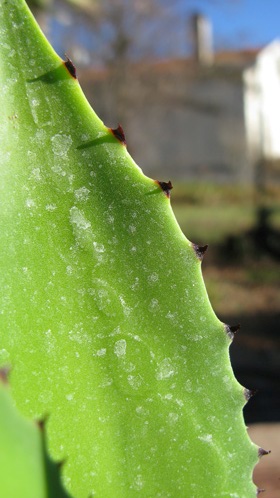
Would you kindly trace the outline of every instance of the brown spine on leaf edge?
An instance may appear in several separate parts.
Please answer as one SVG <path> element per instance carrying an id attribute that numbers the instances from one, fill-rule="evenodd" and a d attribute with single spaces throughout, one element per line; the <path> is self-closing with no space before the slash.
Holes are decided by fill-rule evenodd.
<path id="1" fill-rule="evenodd" d="M 156 180 L 155 182 L 157 183 L 167 197 L 170 198 L 170 192 L 173 188 L 172 182 L 169 180 L 168 182 L 164 182 Z"/>
<path id="2" fill-rule="evenodd" d="M 36 423 L 40 430 L 44 433 L 46 424 L 48 420 L 49 416 L 50 415 L 45 415 L 44 417 L 38 420 L 36 420 Z"/>
<path id="3" fill-rule="evenodd" d="M 206 252 L 208 248 L 208 244 L 204 245 L 205 246 L 200 246 L 196 244 L 192 244 L 197 257 L 200 261 L 202 261 Z"/>
<path id="4" fill-rule="evenodd" d="M 0 372 L 0 381 L 4 384 L 8 384 L 8 377 L 10 372 L 10 368 L 8 367 L 1 367 Z"/>
<path id="5" fill-rule="evenodd" d="M 120 123 L 116 129 L 110 128 L 109 129 L 116 138 L 125 146 L 126 146 L 126 140 L 125 136 L 124 131 Z"/>
<path id="6" fill-rule="evenodd" d="M 271 453 L 271 450 L 264 450 L 263 448 L 259 447 L 258 452 L 258 454 L 259 458 L 260 458 L 267 455 Z"/>
<path id="7" fill-rule="evenodd" d="M 227 325 L 225 326 L 228 337 L 232 340 L 234 339 L 236 332 L 238 332 L 240 329 L 240 324 L 239 324 L 231 326 L 229 325 Z"/>
<path id="8" fill-rule="evenodd" d="M 250 389 L 244 388 L 244 396 L 247 402 L 257 393 L 257 390 Z"/>
<path id="9" fill-rule="evenodd" d="M 64 61 L 64 64 L 71 76 L 75 79 L 77 79 L 76 67 L 75 66 L 70 58 L 65 54 L 66 57 L 66 61 Z"/>

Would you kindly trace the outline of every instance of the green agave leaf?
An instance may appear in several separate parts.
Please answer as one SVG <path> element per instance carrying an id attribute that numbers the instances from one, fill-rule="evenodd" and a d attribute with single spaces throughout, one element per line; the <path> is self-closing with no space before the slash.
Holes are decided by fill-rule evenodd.
<path id="1" fill-rule="evenodd" d="M 160 185 L 144 175 L 128 154 L 120 129 L 115 134 L 102 123 L 89 106 L 76 79 L 70 62 L 65 65 L 48 44 L 22 0 L 0 0 L 1 156 L 1 324 L 0 355 L 2 363 L 12 365 L 11 383 L 13 396 L 20 411 L 32 418 L 49 414 L 47 429 L 49 450 L 54 459 L 67 459 L 63 477 L 68 488 L 76 498 L 92 496 L 103 497 L 254 497 L 256 492 L 251 476 L 257 457 L 257 448 L 249 440 L 243 420 L 244 390 L 235 379 L 230 364 L 228 350 L 230 341 L 224 324 L 217 319 L 208 300 L 201 273 L 201 261 L 192 244 L 184 237 L 175 220 L 168 197 L 168 185 Z"/>
<path id="2" fill-rule="evenodd" d="M 0 374 L 0 463 L 1 470 L 0 477 L 0 496 L 12 498 L 70 498 L 61 485 L 59 478 L 59 466 L 51 461 L 46 452 L 43 429 L 39 425 L 25 419 L 19 414 L 14 406 L 7 386 L 3 378 L 6 373 L 2 370 Z"/>

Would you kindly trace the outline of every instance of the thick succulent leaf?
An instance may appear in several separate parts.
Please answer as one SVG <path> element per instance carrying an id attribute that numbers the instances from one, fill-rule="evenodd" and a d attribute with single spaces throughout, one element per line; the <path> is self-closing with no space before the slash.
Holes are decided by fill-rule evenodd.
<path id="1" fill-rule="evenodd" d="M 222 323 L 216 317 L 208 300 L 201 273 L 201 262 L 191 243 L 183 236 L 172 213 L 168 196 L 157 183 L 146 177 L 129 156 L 120 130 L 115 134 L 100 121 L 84 98 L 70 63 L 66 66 L 47 43 L 22 0 L 0 0 L 1 94 L 1 198 L 1 329 L 0 348 L 1 362 L 13 365 L 11 380 L 13 396 L 21 412 L 33 418 L 48 414 L 47 431 L 50 451 L 54 459 L 67 459 L 63 475 L 68 488 L 76 498 L 87 497 L 90 493 L 99 497 L 235 497 L 249 498 L 256 495 L 250 474 L 257 459 L 257 449 L 248 438 L 241 411 L 245 402 L 243 390 L 233 376 L 228 353 L 230 340 Z"/>
<path id="2" fill-rule="evenodd" d="M 43 427 L 22 417 L 17 411 L 13 404 L 7 385 L 0 380 L 0 492 L 0 497 L 19 498 L 70 498 L 60 483 L 59 472 L 59 466 L 50 460 L 47 454 L 44 436 Z M 1 377 L 4 372 L 0 372 Z"/>

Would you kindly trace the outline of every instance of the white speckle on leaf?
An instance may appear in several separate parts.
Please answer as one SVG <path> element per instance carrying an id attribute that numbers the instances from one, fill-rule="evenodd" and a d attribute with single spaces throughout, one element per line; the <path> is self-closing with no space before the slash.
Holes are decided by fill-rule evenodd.
<path id="1" fill-rule="evenodd" d="M 122 367 L 126 372 L 130 373 L 135 370 L 135 365 L 131 362 L 124 361 L 122 365 Z"/>
<path id="2" fill-rule="evenodd" d="M 41 173 L 40 168 L 34 168 L 31 172 L 31 178 L 36 179 L 34 180 L 40 181 L 41 179 Z"/>
<path id="3" fill-rule="evenodd" d="M 99 385 L 99 387 L 104 388 L 108 387 L 109 386 L 113 383 L 113 379 L 108 376 L 105 376 Z"/>
<path id="4" fill-rule="evenodd" d="M 153 283 L 157 282 L 159 278 L 158 274 L 154 272 L 153 274 L 152 272 L 152 274 L 148 276 L 148 281 L 149 283 Z"/>
<path id="5" fill-rule="evenodd" d="M 137 376 L 131 375 L 130 374 L 127 378 L 128 382 L 132 388 L 136 390 L 140 387 L 142 383 L 142 379 L 140 375 L 135 375 Z"/>
<path id="6" fill-rule="evenodd" d="M 176 317 L 176 313 L 171 313 L 170 311 L 166 314 L 166 318 L 167 318 L 172 321 L 174 321 L 174 320 Z"/>
<path id="7" fill-rule="evenodd" d="M 101 348 L 100 350 L 96 351 L 96 356 L 97 356 L 101 357 L 106 355 L 106 348 Z"/>
<path id="8" fill-rule="evenodd" d="M 171 400 L 173 398 L 173 394 L 171 393 L 169 393 L 165 395 L 164 398 L 164 399 Z"/>
<path id="9" fill-rule="evenodd" d="M 126 353 L 126 345 L 127 347 L 126 341 L 125 339 L 121 339 L 117 341 L 116 340 L 114 347 L 114 353 L 115 353 L 117 357 L 121 357 L 125 355 Z"/>
<path id="10" fill-rule="evenodd" d="M 47 204 L 45 207 L 46 210 L 51 212 L 57 209 L 57 206 L 54 204 Z"/>
<path id="11" fill-rule="evenodd" d="M 208 443 L 212 443 L 212 435 L 210 434 L 205 434 L 207 435 L 198 436 L 198 440 L 199 439 L 204 442 Z"/>
<path id="12" fill-rule="evenodd" d="M 40 394 L 38 396 L 38 400 L 41 402 L 46 404 L 47 403 L 51 402 L 51 401 L 53 398 L 53 394 L 52 392 L 48 390 L 49 391 L 44 391 Z"/>
<path id="13" fill-rule="evenodd" d="M 119 296 L 119 299 L 121 303 L 123 311 L 125 316 L 129 316 L 130 312 L 131 314 L 131 309 L 126 303 L 123 297 L 121 296 Z"/>
<path id="14" fill-rule="evenodd" d="M 175 374 L 175 369 L 170 358 L 165 358 L 165 359 L 161 361 L 157 367 L 156 375 L 156 379 L 158 380 L 162 380 L 167 379 L 171 377 Z"/>
<path id="15" fill-rule="evenodd" d="M 140 405 L 141 406 L 136 407 L 135 412 L 136 410 L 137 415 L 143 417 L 147 417 L 149 414 L 149 410 L 146 408 Z"/>
<path id="16" fill-rule="evenodd" d="M 119 297 L 115 289 L 109 285 L 106 280 L 98 279 L 92 279 L 92 288 L 88 292 L 94 297 L 94 301 L 99 310 L 106 314 L 107 317 L 115 317 L 117 312 L 123 311 L 121 305 L 119 301 Z"/>
<path id="17" fill-rule="evenodd" d="M 29 198 L 27 198 L 25 203 L 26 207 L 30 209 L 34 207 L 36 206 L 34 205 L 36 205 L 34 200 Z"/>
<path id="18" fill-rule="evenodd" d="M 113 236 L 111 240 L 112 240 L 112 244 L 117 245 L 119 244 L 119 241 L 116 236 Z"/>
<path id="19" fill-rule="evenodd" d="M 223 378 L 224 385 L 225 389 L 231 390 L 231 379 L 229 375 L 225 375 Z"/>
<path id="20" fill-rule="evenodd" d="M 66 268 L 66 273 L 67 275 L 71 275 L 73 273 L 73 269 L 69 264 Z"/>
<path id="21" fill-rule="evenodd" d="M 75 190 L 74 193 L 75 196 L 78 201 L 87 201 L 90 193 L 90 190 L 84 186 L 80 188 Z"/>
<path id="22" fill-rule="evenodd" d="M 131 488 L 136 490 L 137 491 L 143 490 L 142 489 L 144 485 L 143 479 L 142 475 L 138 474 L 134 480 L 131 486 Z"/>
<path id="23" fill-rule="evenodd" d="M 81 211 L 75 206 L 70 209 L 70 222 L 75 225 L 76 225 L 76 227 L 80 229 L 85 230 L 91 227 L 91 223 L 86 219 L 82 211 Z"/>
<path id="24" fill-rule="evenodd" d="M 45 129 L 41 128 L 37 130 L 35 137 L 36 143 L 39 144 L 37 143 L 43 144 L 45 141 L 47 137 L 47 133 Z"/>
<path id="25" fill-rule="evenodd" d="M 71 481 L 72 481 L 71 477 L 67 476 L 64 476 L 64 482 L 66 486 L 70 486 L 71 485 Z"/>
<path id="26" fill-rule="evenodd" d="M 191 393 L 193 389 L 191 380 L 187 379 L 189 380 L 186 380 L 185 384 L 185 388 L 186 392 L 187 392 Z"/>
<path id="27" fill-rule="evenodd" d="M 51 138 L 53 153 L 56 155 L 61 157 L 66 156 L 67 153 L 72 144 L 72 139 L 70 136 L 62 134 L 56 134 Z"/>
<path id="28" fill-rule="evenodd" d="M 176 399 L 175 401 L 177 402 L 175 403 L 181 407 L 185 406 L 184 405 L 184 402 L 180 399 Z"/>
<path id="29" fill-rule="evenodd" d="M 6 360 L 8 359 L 10 355 L 8 351 L 7 350 L 3 348 L 3 349 L 0 350 L 0 359 L 5 361 Z"/>
<path id="30" fill-rule="evenodd" d="M 192 341 L 194 342 L 198 342 L 204 338 L 202 336 L 197 334 L 198 335 L 193 335 L 191 338 Z"/>
<path id="31" fill-rule="evenodd" d="M 31 105 L 34 107 L 35 107 L 39 106 L 40 102 L 36 99 L 34 97 L 31 101 Z"/>
<path id="32" fill-rule="evenodd" d="M 66 176 L 66 171 L 64 171 L 62 167 L 58 164 L 55 164 L 55 165 L 51 167 L 51 170 L 58 175 L 64 177 Z"/>
<path id="33" fill-rule="evenodd" d="M 131 289 L 134 291 L 138 288 L 139 284 L 139 278 L 137 277 L 136 276 L 135 281 L 131 286 Z"/>
<path id="34" fill-rule="evenodd" d="M 105 248 L 103 244 L 98 243 L 94 241 L 93 244 L 94 250 L 98 253 L 103 253 L 105 252 Z"/>
<path id="35" fill-rule="evenodd" d="M 153 298 L 150 302 L 148 308 L 150 312 L 155 313 L 159 310 L 159 303 L 157 299 L 155 298 Z"/>
<path id="36" fill-rule="evenodd" d="M 68 180 L 71 187 L 75 178 L 75 175 L 71 174 L 69 175 L 68 176 Z"/>
<path id="37" fill-rule="evenodd" d="M 171 412 L 168 415 L 168 421 L 170 424 L 174 424 L 178 421 L 179 415 L 177 413 Z"/>

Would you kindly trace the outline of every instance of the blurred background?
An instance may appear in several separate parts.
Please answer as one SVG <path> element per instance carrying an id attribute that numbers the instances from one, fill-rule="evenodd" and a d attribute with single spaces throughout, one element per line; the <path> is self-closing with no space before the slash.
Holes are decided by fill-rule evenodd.
<path id="1" fill-rule="evenodd" d="M 203 263 L 203 272 L 211 302 L 219 318 L 229 324 L 242 324 L 230 350 L 234 371 L 241 384 L 258 392 L 244 409 L 245 422 L 250 426 L 255 441 L 274 453 L 257 467 L 256 484 L 267 489 L 266 498 L 280 497 L 280 305 L 280 15 L 280 2 L 276 0 L 257 1 L 251 0 L 81 0 L 29 0 L 29 4 L 42 28 L 61 57 L 70 56 L 77 68 L 79 81 L 89 101 L 106 125 L 115 128 L 121 123 L 125 132 L 129 152 L 147 175 L 162 181 L 173 181 L 172 205 L 181 228 L 190 240 L 200 245 L 209 244 L 209 249 Z"/>

